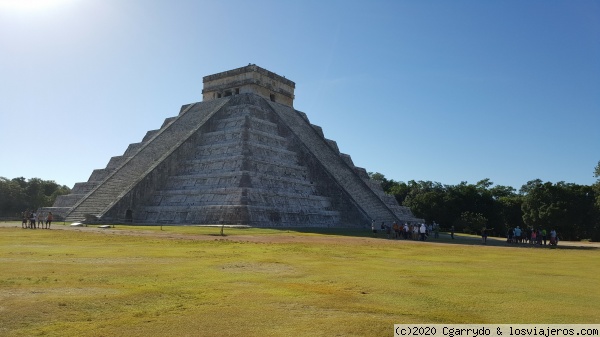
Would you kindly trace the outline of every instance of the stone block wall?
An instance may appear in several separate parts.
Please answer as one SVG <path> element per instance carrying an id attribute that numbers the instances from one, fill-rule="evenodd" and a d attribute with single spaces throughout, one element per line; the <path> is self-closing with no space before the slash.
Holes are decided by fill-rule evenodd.
<path id="1" fill-rule="evenodd" d="M 243 67 L 203 77 L 204 86 L 202 92 L 204 101 L 240 94 L 255 94 L 267 99 L 275 101 L 289 106 L 293 106 L 295 83 L 283 77 L 255 65 L 250 65 Z"/>

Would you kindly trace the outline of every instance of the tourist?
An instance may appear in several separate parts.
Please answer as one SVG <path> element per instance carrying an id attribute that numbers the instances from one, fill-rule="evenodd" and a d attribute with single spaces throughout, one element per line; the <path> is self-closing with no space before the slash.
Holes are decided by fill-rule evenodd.
<path id="1" fill-rule="evenodd" d="M 542 229 L 542 234 L 541 232 L 542 236 L 543 244 L 545 246 L 547 243 L 547 234 L 546 229 Z"/>
<path id="2" fill-rule="evenodd" d="M 451 238 L 454 239 L 454 233 L 455 229 L 454 226 L 451 226 L 451 231 L 450 235 L 451 233 Z"/>
<path id="3" fill-rule="evenodd" d="M 404 226 L 403 227 L 403 237 L 405 240 L 408 239 L 409 229 L 408 223 L 405 222 Z"/>
<path id="4" fill-rule="evenodd" d="M 522 230 L 521 231 L 520 226 L 517 226 L 514 230 L 514 240 L 516 243 L 520 243 L 521 242 Z"/>
<path id="5" fill-rule="evenodd" d="M 555 230 L 553 228 L 550 233 L 550 245 L 556 245 L 557 243 L 557 234 Z"/>
<path id="6" fill-rule="evenodd" d="M 537 231 L 534 229 L 533 228 L 531 235 L 530 243 L 533 245 L 537 242 Z"/>
<path id="7" fill-rule="evenodd" d="M 36 213 L 32 212 L 30 215 L 29 222 L 30 220 L 30 228 L 35 229 L 36 227 Z"/>
<path id="8" fill-rule="evenodd" d="M 427 227 L 423 222 L 420 227 L 419 225 L 419 240 L 424 241 L 425 241 L 425 237 L 427 236 Z"/>
<path id="9" fill-rule="evenodd" d="M 542 231 L 539 229 L 538 229 L 536 234 L 537 242 L 538 245 L 542 245 Z"/>
<path id="10" fill-rule="evenodd" d="M 37 227 L 39 228 L 43 228 L 44 221 L 43 220 L 43 216 L 42 212 L 39 212 L 37 215 Z"/>
<path id="11" fill-rule="evenodd" d="M 27 210 L 22 213 L 22 227 L 23 229 L 27 228 L 28 218 L 28 212 Z"/>
<path id="12" fill-rule="evenodd" d="M 481 231 L 482 241 L 483 244 L 485 244 L 487 243 L 487 229 L 484 225 Z"/>
<path id="13" fill-rule="evenodd" d="M 394 232 L 394 239 L 398 239 L 399 235 L 399 227 L 397 223 L 398 222 L 394 222 L 392 227 Z"/>
<path id="14" fill-rule="evenodd" d="M 49 212 L 46 219 L 46 228 L 49 229 L 50 229 L 51 223 L 53 220 L 53 216 L 52 212 Z"/>

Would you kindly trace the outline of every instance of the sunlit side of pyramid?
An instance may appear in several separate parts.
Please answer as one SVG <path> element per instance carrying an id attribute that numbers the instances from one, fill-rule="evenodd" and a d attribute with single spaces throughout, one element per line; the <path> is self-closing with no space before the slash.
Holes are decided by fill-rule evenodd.
<path id="1" fill-rule="evenodd" d="M 166 119 L 160 129 L 149 131 L 140 143 L 130 144 L 122 156 L 112 157 L 104 169 L 94 170 L 87 182 L 75 184 L 71 194 L 58 198 L 52 208 L 43 209 L 69 221 L 128 222 L 143 224 L 236 224 L 263 227 L 348 227 L 369 225 L 373 219 L 378 223 L 411 222 L 417 221 L 408 208 L 399 206 L 393 196 L 386 195 L 377 183 L 369 179 L 366 169 L 355 167 L 349 155 L 340 153 L 335 142 L 325 138 L 320 127 L 311 124 L 305 114 L 293 108 L 295 83 L 255 65 L 248 66 L 204 77 L 203 101 L 183 106 L 178 116 Z"/>

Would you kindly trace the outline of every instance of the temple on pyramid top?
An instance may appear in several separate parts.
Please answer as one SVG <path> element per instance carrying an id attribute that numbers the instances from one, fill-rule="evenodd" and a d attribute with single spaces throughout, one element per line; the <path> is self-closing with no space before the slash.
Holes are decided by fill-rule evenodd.
<path id="1" fill-rule="evenodd" d="M 256 94 L 271 101 L 293 107 L 295 83 L 279 75 L 253 64 L 247 66 L 203 77 L 204 88 L 202 92 L 203 96 L 203 101 L 208 101 L 224 97 L 248 93 Z"/>

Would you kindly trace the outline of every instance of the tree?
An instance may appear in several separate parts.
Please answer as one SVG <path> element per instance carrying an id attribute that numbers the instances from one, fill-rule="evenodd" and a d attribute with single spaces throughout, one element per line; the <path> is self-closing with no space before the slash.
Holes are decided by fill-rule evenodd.
<path id="1" fill-rule="evenodd" d="M 479 214 L 481 219 L 485 218 L 488 227 L 499 228 L 504 224 L 501 215 L 501 209 L 490 187 L 494 184 L 488 179 L 484 179 L 474 184 L 470 184 L 466 182 L 461 182 L 460 184 L 452 186 L 447 186 L 448 193 L 447 200 L 447 204 L 452 208 L 447 211 L 451 212 L 454 224 L 457 230 L 469 231 L 472 224 L 473 217 L 470 217 L 469 221 L 465 221 L 464 214 Z"/>
<path id="2" fill-rule="evenodd" d="M 594 171 L 594 177 L 598 178 L 597 179 L 596 183 L 594 184 L 594 188 L 596 192 L 596 203 L 599 208 L 600 208 L 600 161 L 598 161 L 598 163 Z"/>
<path id="3" fill-rule="evenodd" d="M 500 209 L 501 224 L 495 229 L 498 233 L 506 234 L 507 228 L 514 228 L 518 226 L 522 228 L 524 227 L 522 207 L 523 201 L 523 196 L 521 195 L 514 194 L 512 195 L 502 196 L 497 198 L 497 202 Z"/>
<path id="4" fill-rule="evenodd" d="M 415 216 L 422 218 L 428 223 L 436 222 L 441 223 L 446 223 L 445 213 L 446 209 L 444 199 L 445 192 L 444 187 L 440 183 L 428 181 L 418 181 L 410 180 L 407 185 L 410 190 L 405 199 L 402 205 L 409 207 Z"/>
<path id="5" fill-rule="evenodd" d="M 394 195 L 398 203 L 398 204 L 403 205 L 404 201 L 410 192 L 410 188 L 407 183 L 402 182 L 398 182 L 392 186 L 387 193 Z"/>
<path id="6" fill-rule="evenodd" d="M 376 172 L 377 173 L 369 172 L 368 173 L 369 177 L 373 180 L 379 182 L 383 190 L 387 192 L 397 183 L 393 180 L 390 180 L 386 179 L 384 175 L 380 173 Z"/>
<path id="7" fill-rule="evenodd" d="M 577 240 L 594 237 L 598 227 L 598 209 L 594 202 L 596 198 L 594 191 L 591 186 L 586 186 L 561 182 L 555 184 L 537 179 L 529 182 L 520 189 L 524 192 L 522 207 L 524 222 L 527 226 L 549 230 L 554 229 L 558 232 L 560 237 L 567 240 Z"/>
<path id="8" fill-rule="evenodd" d="M 598 178 L 596 182 L 593 186 L 593 189 L 595 193 L 596 205 L 595 210 L 597 215 L 596 218 L 596 223 L 591 232 L 592 232 L 591 237 L 593 241 L 600 242 L 600 162 L 599 160 L 594 172 L 594 177 Z"/>
<path id="9" fill-rule="evenodd" d="M 59 185 L 53 181 L 48 181 L 37 178 L 32 178 L 28 180 L 22 177 L 14 178 L 10 180 L 0 176 L 0 216 L 14 216 L 26 210 L 34 210 L 46 206 L 51 206 L 58 196 L 70 193 L 70 189 L 67 186 Z"/>
<path id="10" fill-rule="evenodd" d="M 589 238 L 600 242 L 600 160 L 593 174 L 599 179 L 594 186 L 586 186 L 561 182 L 555 184 L 537 179 L 529 181 L 520 188 L 519 193 L 511 186 L 494 186 L 490 179 L 483 179 L 474 184 L 463 182 L 457 185 L 444 185 L 438 182 L 410 180 L 406 183 L 386 179 L 382 173 L 369 173 L 370 177 L 379 182 L 386 193 L 393 195 L 399 203 L 410 208 L 415 216 L 425 219 L 427 223 L 436 222 L 445 227 L 455 226 L 457 231 L 477 231 L 479 226 L 485 225 L 489 228 L 494 228 L 493 235 L 505 235 L 508 228 L 521 227 L 531 227 L 557 230 L 561 238 L 569 240 Z"/>
<path id="11" fill-rule="evenodd" d="M 25 192 L 21 186 L 19 180 L 13 179 L 14 180 L 9 180 L 3 177 L 0 177 L 0 216 L 14 216 L 23 210 L 26 203 L 27 198 Z"/>
<path id="12" fill-rule="evenodd" d="M 477 233 L 479 230 L 481 228 L 487 224 L 488 220 L 483 214 L 466 211 L 466 212 L 461 213 L 460 220 L 461 220 L 462 228 L 463 232 L 470 233 Z"/>

